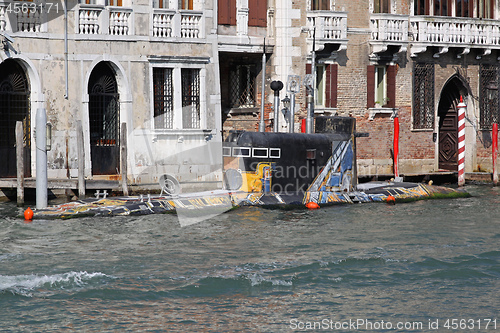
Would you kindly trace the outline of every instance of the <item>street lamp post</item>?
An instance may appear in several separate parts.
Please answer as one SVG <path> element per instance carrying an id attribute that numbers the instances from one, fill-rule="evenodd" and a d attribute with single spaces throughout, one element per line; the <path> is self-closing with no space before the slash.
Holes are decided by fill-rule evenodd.
<path id="1" fill-rule="evenodd" d="M 291 101 L 287 94 L 284 99 L 281 101 L 283 104 L 283 109 L 284 117 L 287 121 L 289 124 L 289 128 L 292 123 L 292 122 L 289 116 L 290 116 L 290 109 Z"/>
<path id="2" fill-rule="evenodd" d="M 278 128 L 279 122 L 279 105 L 280 101 L 279 96 L 279 91 L 283 89 L 283 83 L 280 81 L 272 81 L 270 85 L 271 88 L 274 92 L 274 132 L 279 132 L 279 126 Z"/>
<path id="3" fill-rule="evenodd" d="M 296 75 L 290 75 L 288 76 L 287 85 L 287 92 L 291 94 L 290 111 L 289 133 L 293 133 L 294 131 L 295 109 L 295 94 L 300 92 L 300 76 Z"/>

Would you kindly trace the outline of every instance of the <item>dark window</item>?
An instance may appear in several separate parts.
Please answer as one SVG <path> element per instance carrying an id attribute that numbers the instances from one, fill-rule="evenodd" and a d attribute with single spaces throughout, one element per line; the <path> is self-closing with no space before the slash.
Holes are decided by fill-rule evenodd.
<path id="1" fill-rule="evenodd" d="M 472 11 L 471 7 L 470 9 L 469 7 L 471 3 L 471 1 L 467 0 L 456 0 L 456 16 L 459 17 L 469 17 L 469 11 Z"/>
<path id="2" fill-rule="evenodd" d="M 235 65 L 233 69 L 230 72 L 230 89 L 231 107 L 236 108 L 251 108 L 255 107 L 255 90 L 256 78 L 257 74 L 254 65 Z"/>
<path id="3" fill-rule="evenodd" d="M 481 129 L 491 129 L 491 125 L 495 122 L 498 123 L 499 119 L 498 101 L 499 95 L 499 74 L 500 66 L 496 65 L 482 65 L 480 69 L 480 125 Z"/>
<path id="4" fill-rule="evenodd" d="M 451 0 L 434 0 L 434 16 L 452 16 L 451 10 L 451 6 L 447 3 Z"/>
<path id="5" fill-rule="evenodd" d="M 239 157 L 250 157 L 251 155 L 251 149 L 249 148 L 247 148 L 233 147 L 233 152 L 232 156 Z"/>
<path id="6" fill-rule="evenodd" d="M 281 152 L 280 148 L 270 148 L 269 151 L 269 157 L 272 158 L 280 158 L 281 156 Z"/>
<path id="7" fill-rule="evenodd" d="M 200 69 L 188 69 L 184 68 L 181 69 L 182 93 L 182 110 L 183 128 L 192 129 L 200 128 Z"/>
<path id="8" fill-rule="evenodd" d="M 172 76 L 174 71 L 170 68 L 153 68 L 154 101 L 154 120 L 155 128 L 166 129 L 173 129 L 173 83 Z"/>
<path id="9" fill-rule="evenodd" d="M 268 149 L 266 148 L 253 148 L 253 157 L 267 158 L 268 156 Z"/>
<path id="10" fill-rule="evenodd" d="M 374 13 L 390 13 L 390 0 L 374 0 Z"/>
<path id="11" fill-rule="evenodd" d="M 474 18 L 488 18 L 493 19 L 496 5 L 494 0 L 414 0 L 414 15 L 429 15 L 438 16 L 467 17 Z"/>
<path id="12" fill-rule="evenodd" d="M 312 0 L 311 3 L 311 10 L 330 10 L 330 3 L 329 5 L 330 0 Z"/>
<path id="13" fill-rule="evenodd" d="M 434 129 L 434 65 L 430 64 L 416 63 L 414 66 L 413 99 L 413 129 Z"/>

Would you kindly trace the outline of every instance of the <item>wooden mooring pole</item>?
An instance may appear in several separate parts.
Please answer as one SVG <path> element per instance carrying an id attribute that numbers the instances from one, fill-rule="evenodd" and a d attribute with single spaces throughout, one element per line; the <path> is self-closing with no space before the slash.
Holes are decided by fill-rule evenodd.
<path id="1" fill-rule="evenodd" d="M 77 141 L 78 175 L 78 196 L 80 199 L 85 197 L 86 188 L 85 187 L 85 175 L 84 177 L 85 159 L 84 147 L 83 136 L 83 129 L 81 121 L 77 121 Z"/>
<path id="2" fill-rule="evenodd" d="M 465 113 L 466 105 L 463 101 L 463 97 L 460 95 L 460 103 L 457 105 L 458 109 L 458 186 L 463 186 L 465 183 L 465 123 Z"/>
<path id="3" fill-rule="evenodd" d="M 16 151 L 17 183 L 17 205 L 20 206 L 24 205 L 24 158 L 23 135 L 23 126 L 22 121 L 17 121 L 15 130 L 16 140 Z"/>
<path id="4" fill-rule="evenodd" d="M 121 175 L 122 191 L 124 196 L 128 196 L 129 195 L 127 183 L 127 124 L 122 122 L 121 126 L 120 139 L 120 165 Z"/>
<path id="5" fill-rule="evenodd" d="M 396 180 L 396 181 L 400 181 L 399 178 L 399 136 L 400 128 L 398 115 L 396 114 L 393 119 L 394 125 L 393 149 L 394 159 L 393 163 L 394 167 L 394 176 Z"/>
<path id="6" fill-rule="evenodd" d="M 493 174 L 492 176 L 494 185 L 498 185 L 498 176 L 497 165 L 498 145 L 498 124 L 493 122 L 492 127 L 492 158 Z"/>

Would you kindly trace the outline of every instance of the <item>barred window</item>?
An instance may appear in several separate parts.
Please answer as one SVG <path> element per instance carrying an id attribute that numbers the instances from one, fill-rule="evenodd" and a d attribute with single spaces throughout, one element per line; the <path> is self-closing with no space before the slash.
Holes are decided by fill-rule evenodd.
<path id="1" fill-rule="evenodd" d="M 173 69 L 169 68 L 153 68 L 154 99 L 154 120 L 155 128 L 162 129 L 173 129 L 173 123 Z"/>
<path id="2" fill-rule="evenodd" d="M 413 129 L 433 129 L 434 125 L 434 64 L 415 63 L 414 67 L 413 98 Z"/>
<path id="3" fill-rule="evenodd" d="M 182 116 L 183 128 L 190 129 L 196 129 L 200 128 L 200 69 L 194 69 L 184 68 L 181 70 L 182 92 Z"/>
<path id="4" fill-rule="evenodd" d="M 499 75 L 498 75 L 500 68 L 498 65 L 481 65 L 480 70 L 480 125 L 481 129 L 491 129 L 491 125 L 495 122 L 498 123 L 499 118 L 498 113 L 498 99 Z"/>
<path id="5" fill-rule="evenodd" d="M 251 108 L 255 107 L 255 93 L 256 71 L 254 65 L 236 65 L 234 69 L 235 70 L 231 70 L 230 75 L 231 106 L 234 108 Z"/>

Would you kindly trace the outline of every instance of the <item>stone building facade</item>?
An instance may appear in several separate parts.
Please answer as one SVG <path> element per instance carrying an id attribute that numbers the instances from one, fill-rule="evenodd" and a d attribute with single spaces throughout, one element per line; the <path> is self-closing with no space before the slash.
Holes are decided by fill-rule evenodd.
<path id="1" fill-rule="evenodd" d="M 85 158 L 85 175 L 87 179 L 120 179 L 120 131 L 122 124 L 126 124 L 128 182 L 142 184 L 157 183 L 159 177 L 167 173 L 175 176 L 187 188 L 192 184 L 197 183 L 220 187 L 222 179 L 220 92 L 217 41 L 216 1 L 208 0 L 180 1 L 176 0 L 150 1 L 146 0 L 92 1 L 77 3 L 71 0 L 66 2 L 36 2 L 8 1 L 0 2 L 0 32 L 2 40 L 0 71 L 0 105 L 2 129 L 0 151 L 3 160 L 7 161 L 0 170 L 0 177 L 16 176 L 13 136 L 16 121 L 24 121 L 25 175 L 34 177 L 36 168 L 35 116 L 39 109 L 46 109 L 48 123 L 52 125 L 52 148 L 48 153 L 48 178 L 76 178 L 78 171 L 78 151 L 83 149 Z M 77 144 L 77 131 L 80 122 L 83 130 L 83 146 Z"/>
<path id="2" fill-rule="evenodd" d="M 267 34 L 274 51 L 269 55 L 266 82 L 280 80 L 286 83 L 290 75 L 304 77 L 311 72 L 314 46 L 316 76 L 315 115 L 336 115 L 357 117 L 357 131 L 369 133 L 369 138 L 358 138 L 358 173 L 366 176 L 391 175 L 394 171 L 394 154 L 393 147 L 394 117 L 398 117 L 400 125 L 399 148 L 399 173 L 405 175 L 458 170 L 458 134 L 457 107 L 461 96 L 466 106 L 465 145 L 465 172 L 492 171 L 491 128 L 493 122 L 498 122 L 498 103 L 500 32 L 498 1 L 368 0 L 353 1 L 337 0 L 312 0 L 292 1 L 268 0 L 268 12 L 273 21 Z M 295 128 L 300 128 L 300 122 L 306 117 L 306 91 L 303 85 L 297 97 Z M 267 87 L 265 100 L 271 111 L 273 100 L 272 91 Z M 287 120 L 280 114 L 280 131 L 287 131 Z M 234 128 L 237 121 L 232 117 L 229 128 Z M 246 128 L 257 127 L 248 125 L 250 120 L 246 119 Z M 280 99 L 288 94 L 282 90 Z M 240 5 L 245 1 L 235 1 Z"/>

